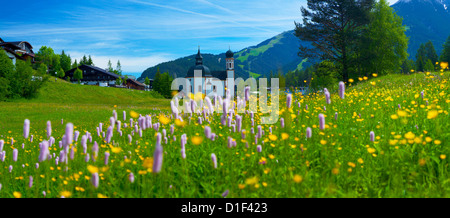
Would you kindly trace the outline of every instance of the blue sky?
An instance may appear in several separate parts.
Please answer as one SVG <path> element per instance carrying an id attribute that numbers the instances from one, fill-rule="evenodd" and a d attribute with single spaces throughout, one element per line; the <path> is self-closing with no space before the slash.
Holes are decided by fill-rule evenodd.
<path id="1" fill-rule="evenodd" d="M 29 41 L 33 46 L 36 53 L 42 45 L 51 46 L 57 54 L 64 50 L 74 58 L 78 59 L 84 55 L 91 55 L 95 64 L 100 67 L 105 68 L 109 59 L 115 65 L 119 59 L 124 73 L 140 73 L 147 68 L 160 63 L 196 53 L 199 44 L 203 53 L 211 53 L 216 54 L 224 52 L 230 47 L 234 51 L 238 51 L 246 47 L 257 44 L 284 31 L 294 29 L 294 21 L 301 21 L 300 7 L 306 5 L 306 0 L 173 0 L 97 0 L 93 1 L 77 0 L 48 0 L 26 1 L 2 1 L 2 7 L 12 9 L 7 12 L 3 11 L 0 16 L 0 37 L 7 41 Z M 391 4 L 397 0 L 390 0 Z"/>

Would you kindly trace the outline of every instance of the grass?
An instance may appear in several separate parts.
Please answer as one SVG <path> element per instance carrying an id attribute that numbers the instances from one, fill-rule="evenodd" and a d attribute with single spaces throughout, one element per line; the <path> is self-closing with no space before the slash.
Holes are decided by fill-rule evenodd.
<path id="1" fill-rule="evenodd" d="M 278 35 L 267 44 L 256 48 L 251 49 L 247 49 L 235 55 L 239 57 L 235 58 L 241 62 L 241 63 L 247 60 L 249 56 L 258 56 L 258 55 L 263 53 L 280 41 L 283 37 L 282 35 Z M 244 55 L 242 54 L 247 53 Z"/>
<path id="2" fill-rule="evenodd" d="M 223 192 L 229 190 L 228 198 L 329 197 L 387 198 L 394 197 L 450 197 L 450 172 L 448 164 L 450 155 L 448 111 L 450 102 L 448 88 L 450 73 L 435 72 L 430 74 L 418 73 L 410 75 L 388 75 L 353 84 L 347 84 L 345 98 L 341 99 L 336 92 L 331 93 L 331 104 L 327 104 L 323 94 L 295 95 L 292 108 L 286 108 L 286 96 L 280 96 L 280 118 L 284 119 L 285 127 L 281 126 L 280 120 L 272 125 L 261 125 L 260 118 L 268 114 L 254 113 L 254 127 L 249 114 L 242 114 L 242 129 L 246 130 L 244 135 L 221 123 L 220 114 L 215 113 L 199 124 L 197 115 L 183 115 L 184 122 L 175 121 L 168 110 L 145 105 L 134 106 L 133 102 L 114 105 L 110 103 L 100 104 L 85 104 L 72 99 L 73 104 L 39 102 L 11 102 L 1 103 L 0 126 L 0 139 L 5 140 L 5 161 L 0 163 L 0 197 L 24 197 L 41 198 L 46 191 L 46 197 L 201 197 L 220 198 Z M 61 140 L 67 122 L 72 122 L 82 135 L 88 130 L 92 135 L 93 142 L 87 142 L 87 153 L 91 154 L 94 140 L 99 143 L 99 152 L 95 162 L 91 159 L 87 163 L 79 140 L 71 145 L 75 159 L 56 165 L 55 158 L 39 163 L 39 169 L 35 167 L 39 153 L 39 141 L 47 139 L 45 128 L 46 119 L 51 121 L 56 144 Z M 127 124 L 131 115 L 136 122 L 136 114 L 151 115 L 153 123 L 161 123 L 158 131 L 152 128 L 144 130 L 141 138 L 132 128 L 121 126 L 122 136 L 117 132 L 117 124 L 110 144 L 103 137 L 97 135 L 96 128 L 99 122 L 103 123 L 103 131 L 108 128 L 112 110 L 116 110 L 120 121 Z M 162 133 L 166 129 L 167 144 L 163 138 L 163 164 L 160 174 L 152 171 L 156 132 Z M 25 118 L 30 119 L 33 142 L 23 138 L 22 127 Z M 186 159 L 182 158 L 180 151 L 180 139 L 182 134 L 187 134 Z M 204 136 L 204 126 L 209 126 L 218 137 L 213 141 Z M 97 189 L 91 183 L 91 174 L 96 171 L 101 179 Z M 324 114 L 326 122 L 325 129 L 319 129 L 318 114 Z M 57 157 L 63 149 L 54 144 L 49 152 Z M 265 134 L 255 142 L 255 133 L 260 124 Z M 12 160 L 12 149 L 19 149 L 17 162 Z M 312 138 L 305 138 L 306 127 L 312 128 Z M 218 167 L 214 168 L 211 158 L 212 153 L 216 154 Z M 236 147 L 228 147 L 228 136 L 236 142 Z M 105 151 L 111 154 L 106 165 L 104 162 Z M 132 184 L 128 179 L 131 172 L 136 178 Z M 33 186 L 28 188 L 29 177 L 33 176 Z M 375 133 L 375 141 L 370 141 L 370 131 Z M 127 119 L 122 120 L 122 111 L 126 111 Z M 262 145 L 262 152 L 257 152 L 256 145 Z M 128 143 L 128 134 L 132 135 L 132 144 Z M 258 102 L 254 95 L 249 102 Z M 13 146 L 10 142 L 12 137 L 15 141 Z M 424 98 L 419 94 L 424 90 Z M 339 117 L 333 119 L 337 111 Z M 14 169 L 9 172 L 10 164 Z M 160 106 L 168 105 L 167 101 Z M 174 126 L 174 132 L 169 131 Z"/>

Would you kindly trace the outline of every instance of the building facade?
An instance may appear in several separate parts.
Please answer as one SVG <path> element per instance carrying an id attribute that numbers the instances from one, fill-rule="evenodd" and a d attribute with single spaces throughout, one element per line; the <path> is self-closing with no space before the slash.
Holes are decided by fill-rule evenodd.
<path id="1" fill-rule="evenodd" d="M 95 66 L 87 65 L 82 65 L 78 67 L 82 72 L 83 78 L 79 82 L 86 85 L 96 85 L 105 87 L 109 86 L 110 87 L 129 88 L 130 89 L 145 90 L 145 85 L 131 78 L 128 78 L 125 84 L 120 86 L 116 85 L 116 80 L 119 78 L 124 79 L 124 77 L 118 75 L 101 68 Z M 74 73 L 77 68 L 73 68 L 65 73 L 66 80 L 69 76 L 72 83 L 78 83 L 78 80 L 74 79 Z"/>
<path id="2" fill-rule="evenodd" d="M 235 76 L 234 65 L 234 54 L 230 49 L 226 53 L 226 65 L 224 71 L 211 71 L 207 66 L 203 65 L 203 58 L 200 52 L 200 47 L 196 56 L 196 61 L 194 66 L 189 69 L 185 78 L 190 82 L 190 92 L 195 94 L 197 93 L 201 93 L 205 95 L 213 95 L 224 96 L 229 85 L 226 79 L 231 79 L 234 81 Z"/>
<path id="3" fill-rule="evenodd" d="M 13 62 L 14 66 L 15 64 L 17 59 L 23 60 L 25 61 L 29 60 L 33 63 L 35 60 L 35 55 L 32 49 L 34 49 L 33 48 L 30 43 L 24 41 L 6 42 L 0 38 L 0 47 L 5 51 L 8 56 Z"/>

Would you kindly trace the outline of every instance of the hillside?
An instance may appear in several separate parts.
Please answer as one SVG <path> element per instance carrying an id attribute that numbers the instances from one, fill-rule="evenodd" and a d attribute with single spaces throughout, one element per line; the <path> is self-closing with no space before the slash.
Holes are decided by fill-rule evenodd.
<path id="1" fill-rule="evenodd" d="M 432 41 L 437 52 L 439 54 L 442 49 L 442 45 L 450 34 L 450 0 L 401 0 L 391 6 L 397 14 L 403 18 L 403 23 L 406 27 L 406 34 L 409 38 L 408 51 L 410 59 L 415 59 L 415 55 L 421 43 L 425 43 L 429 40 Z M 290 70 L 300 69 L 309 66 L 311 63 L 306 60 L 303 60 L 297 55 L 299 46 L 302 42 L 294 35 L 294 30 L 289 30 L 262 42 L 255 46 L 251 46 L 235 52 L 235 71 L 237 77 L 248 78 L 249 76 L 258 77 L 265 75 L 270 75 L 270 71 L 276 72 L 280 69 L 285 73 Z M 192 55 L 156 65 L 145 70 L 139 79 L 142 80 L 146 77 L 153 78 L 158 68 L 163 72 L 170 72 L 171 76 L 184 77 L 191 66 L 194 65 L 195 59 L 196 49 L 193 49 Z M 224 70 L 225 52 L 217 55 L 211 54 L 202 54 L 204 60 L 204 64 L 209 67 L 212 71 L 220 70 Z"/>
<path id="2" fill-rule="evenodd" d="M 130 89 L 125 89 L 74 84 L 58 79 L 56 83 L 52 76 L 39 91 L 35 98 L 29 99 L 21 99 L 13 100 L 13 102 L 20 103 L 46 103 L 71 104 L 92 104 L 101 105 L 99 104 L 108 105 L 127 105 L 129 104 L 143 106 L 162 107 L 166 107 L 168 101 L 162 98 L 160 94 L 152 91 L 148 92 Z"/>
<path id="3" fill-rule="evenodd" d="M 284 72 L 297 69 L 300 66 L 304 67 L 309 64 L 296 55 L 301 42 L 295 35 L 293 30 L 290 31 L 287 31 L 264 41 L 255 46 L 249 47 L 234 53 L 235 63 L 235 71 L 237 77 L 248 78 L 250 75 L 256 77 L 264 75 L 270 75 L 270 71 L 277 72 L 280 68 Z M 195 58 L 196 50 L 193 50 L 193 55 L 181 58 L 171 61 L 159 64 L 149 68 L 144 71 L 139 79 L 145 79 L 145 77 L 153 78 L 158 68 L 160 69 L 160 72 L 169 72 L 173 76 L 182 77 L 186 76 L 187 70 L 195 64 Z M 225 52 L 217 55 L 211 54 L 206 54 L 202 53 L 204 65 L 208 66 L 213 71 L 225 70 Z"/>
<path id="4" fill-rule="evenodd" d="M 439 55 L 442 49 L 442 45 L 450 34 L 450 0 L 399 0 L 398 2 L 391 6 L 399 16 L 403 17 L 403 23 L 407 28 L 406 34 L 409 38 L 408 52 L 411 59 L 415 59 L 415 55 L 421 43 L 425 43 L 430 39 Z"/>

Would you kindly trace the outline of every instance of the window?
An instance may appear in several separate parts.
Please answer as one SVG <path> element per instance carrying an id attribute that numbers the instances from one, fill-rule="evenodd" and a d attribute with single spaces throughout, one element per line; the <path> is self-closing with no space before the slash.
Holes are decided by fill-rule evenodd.
<path id="1" fill-rule="evenodd" d="M 198 86 L 198 91 L 201 92 L 202 90 L 201 91 L 201 86 Z"/>
<path id="2" fill-rule="evenodd" d="M 217 86 L 213 85 L 213 91 L 216 92 L 216 87 Z"/>

